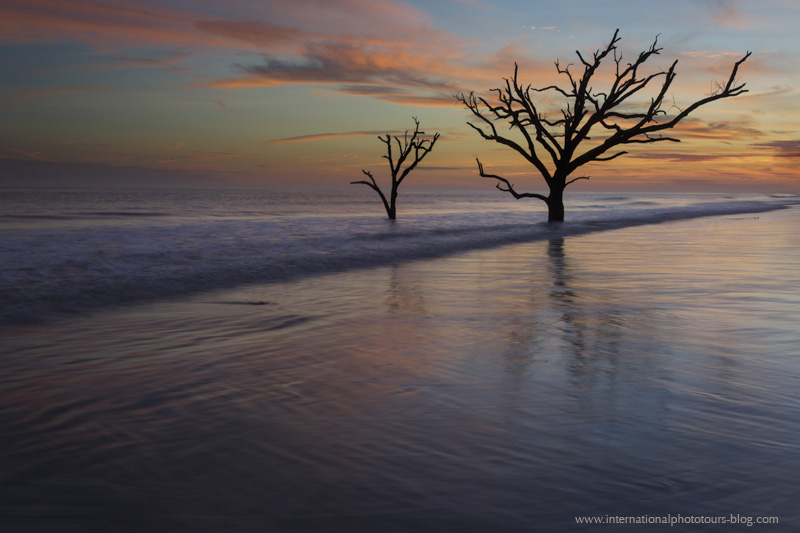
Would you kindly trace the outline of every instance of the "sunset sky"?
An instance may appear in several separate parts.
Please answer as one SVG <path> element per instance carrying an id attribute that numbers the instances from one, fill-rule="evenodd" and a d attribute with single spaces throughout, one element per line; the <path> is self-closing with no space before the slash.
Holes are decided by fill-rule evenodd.
<path id="1" fill-rule="evenodd" d="M 442 133 L 435 149 L 407 184 L 490 188 L 493 184 L 476 176 L 476 155 L 494 172 L 513 178 L 519 189 L 540 190 L 540 179 L 519 155 L 482 139 L 466 125 L 469 115 L 452 96 L 460 91 L 486 94 L 513 73 L 515 60 L 520 66 L 520 78 L 536 87 L 562 81 L 552 62 L 577 62 L 576 49 L 589 54 L 609 41 L 619 27 L 623 54 L 629 58 L 648 48 L 657 34 L 663 51 L 646 64 L 653 73 L 679 60 L 670 98 L 679 108 L 710 93 L 714 81 L 725 81 L 734 62 L 748 51 L 754 52 L 739 71 L 749 93 L 702 107 L 671 133 L 684 142 L 634 146 L 628 156 L 584 168 L 592 180 L 571 186 L 583 190 L 800 191 L 800 4 L 794 0 L 729 1 L 693 0 L 540 1 L 536 0 L 161 0 L 0 0 L 0 185 L 226 185 L 243 186 L 345 184 L 368 168 L 379 180 L 385 173 L 384 146 L 376 136 L 413 129 L 415 116 L 427 133 Z"/>

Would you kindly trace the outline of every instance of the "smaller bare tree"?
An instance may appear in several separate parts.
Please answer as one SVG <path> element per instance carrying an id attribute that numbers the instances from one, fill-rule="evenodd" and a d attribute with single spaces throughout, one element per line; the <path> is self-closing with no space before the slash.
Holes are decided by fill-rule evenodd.
<path id="1" fill-rule="evenodd" d="M 397 136 L 391 136 L 388 132 L 385 137 L 378 137 L 387 147 L 387 155 L 382 156 L 389 161 L 391 173 L 391 191 L 388 199 L 377 184 L 375 179 L 370 171 L 361 169 L 365 175 L 369 177 L 370 181 L 363 180 L 350 182 L 353 184 L 364 184 L 375 190 L 380 197 L 386 210 L 388 218 L 392 220 L 396 220 L 396 201 L 399 185 L 433 148 L 440 135 L 436 133 L 433 137 L 421 138 L 426 134 L 419 129 L 419 120 L 414 116 L 415 128 L 411 136 L 407 130 L 402 139 Z M 399 151 L 396 160 L 393 152 L 393 139 Z"/>

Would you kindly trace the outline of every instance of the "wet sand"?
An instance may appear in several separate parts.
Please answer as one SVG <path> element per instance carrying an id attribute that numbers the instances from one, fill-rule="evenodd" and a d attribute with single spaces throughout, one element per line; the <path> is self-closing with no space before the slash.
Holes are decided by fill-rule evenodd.
<path id="1" fill-rule="evenodd" d="M 781 523 L 770 531 L 787 531 L 799 526 L 797 473 L 800 462 L 800 331 L 800 209 L 789 209 L 762 214 L 715 217 L 631 228 L 466 253 L 451 257 L 216 292 L 5 330 L 0 341 L 0 527 L 12 531 L 576 531 L 575 516 L 639 515 L 778 516 Z M 666 526 L 582 526 L 590 531 L 663 531 Z M 693 526 L 692 531 L 730 531 L 727 526 Z"/>

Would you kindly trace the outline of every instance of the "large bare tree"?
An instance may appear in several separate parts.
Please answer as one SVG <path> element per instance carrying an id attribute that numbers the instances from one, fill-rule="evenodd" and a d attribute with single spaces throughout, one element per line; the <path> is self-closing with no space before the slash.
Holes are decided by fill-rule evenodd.
<path id="1" fill-rule="evenodd" d="M 618 29 L 608 44 L 588 58 L 576 51 L 583 72 L 573 72 L 571 63 L 563 68 L 557 60 L 555 64 L 557 72 L 565 77 L 564 87 L 553 85 L 537 89 L 519 82 L 516 62 L 513 78 L 504 80 L 506 86 L 491 90 L 496 97 L 491 100 L 468 93 L 454 96 L 479 120 L 467 123 L 484 138 L 513 149 L 534 166 L 544 179 L 549 189 L 549 194 L 519 193 L 508 179 L 486 172 L 481 162 L 477 160 L 480 177 L 497 179 L 497 188 L 510 193 L 516 198 L 537 198 L 547 203 L 550 222 L 564 221 L 563 192 L 568 185 L 587 176 L 570 177 L 582 166 L 592 161 L 610 161 L 627 153 L 619 146 L 680 140 L 657 133 L 672 128 L 694 111 L 705 104 L 747 92 L 736 78 L 740 65 L 750 56 L 750 51 L 735 63 L 726 83 L 716 83 L 711 94 L 681 109 L 669 104 L 671 115 L 665 108 L 665 99 L 676 75 L 677 60 L 666 70 L 645 74 L 639 72 L 646 61 L 661 51 L 657 37 L 648 50 L 641 52 L 632 63 L 624 63 L 616 45 L 620 41 Z M 604 90 L 596 90 L 594 77 L 606 57 L 614 61 L 616 68 L 609 86 Z M 557 113 L 538 107 L 535 98 L 546 92 L 554 93 L 566 101 Z M 662 83 L 655 94 L 648 101 L 635 100 L 651 82 Z M 499 133 L 497 122 L 508 123 L 514 135 Z"/>
<path id="2" fill-rule="evenodd" d="M 391 174 L 391 188 L 388 200 L 376 181 L 371 172 L 362 169 L 362 173 L 369 177 L 370 181 L 363 180 L 350 182 L 353 184 L 364 184 L 375 190 L 380 197 L 386 210 L 388 218 L 392 220 L 396 220 L 396 202 L 399 185 L 433 148 L 440 135 L 436 133 L 433 137 L 423 138 L 425 133 L 419 129 L 420 124 L 417 118 L 413 117 L 415 128 L 411 135 L 406 131 L 402 139 L 397 136 L 391 136 L 388 132 L 385 137 L 377 137 L 387 146 L 387 154 L 383 156 L 389 163 Z M 392 148 L 395 143 L 399 153 L 395 156 Z"/>

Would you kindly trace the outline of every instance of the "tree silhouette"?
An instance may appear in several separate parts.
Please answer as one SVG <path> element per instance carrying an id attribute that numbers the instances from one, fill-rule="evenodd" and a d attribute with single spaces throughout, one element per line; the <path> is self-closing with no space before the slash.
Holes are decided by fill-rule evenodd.
<path id="1" fill-rule="evenodd" d="M 419 129 L 419 120 L 414 116 L 415 128 L 410 137 L 407 130 L 402 139 L 396 136 L 391 137 L 388 132 L 385 137 L 377 137 L 387 146 L 387 155 L 382 156 L 388 160 L 391 172 L 391 190 L 388 200 L 377 183 L 371 172 L 362 169 L 362 173 L 369 177 L 370 181 L 363 180 L 350 182 L 353 184 L 364 184 L 375 190 L 380 197 L 386 210 L 388 218 L 392 220 L 396 220 L 396 207 L 397 191 L 400 184 L 433 148 L 440 135 L 436 133 L 432 138 L 424 138 L 419 137 L 426 134 Z M 392 139 L 397 146 L 399 154 L 396 160 L 394 156 Z"/>
<path id="2" fill-rule="evenodd" d="M 521 84 L 518 78 L 518 66 L 515 62 L 513 79 L 504 79 L 506 86 L 491 90 L 497 97 L 492 102 L 471 92 L 467 95 L 461 93 L 454 96 L 480 121 L 478 125 L 468 122 L 482 137 L 508 147 L 522 155 L 543 177 L 549 189 L 549 195 L 517 192 L 508 179 L 487 172 L 478 158 L 477 162 L 480 177 L 498 179 L 496 187 L 518 198 L 538 198 L 548 205 L 548 221 L 564 221 L 563 193 L 567 185 L 589 176 L 569 177 L 580 167 L 590 162 L 610 161 L 627 153 L 621 150 L 606 154 L 620 145 L 652 143 L 664 141 L 681 142 L 676 138 L 656 134 L 676 125 L 699 107 L 720 99 L 736 96 L 745 92 L 744 83 L 737 84 L 736 76 L 740 65 L 750 56 L 750 51 L 735 63 L 726 84 L 716 83 L 711 94 L 668 116 L 664 100 L 676 75 L 677 59 L 668 69 L 645 75 L 640 73 L 640 68 L 651 56 L 659 54 L 662 49 L 657 47 L 658 36 L 649 49 L 640 53 L 632 63 L 624 64 L 617 48 L 619 30 L 616 30 L 609 44 L 597 50 L 589 60 L 576 50 L 583 72 L 578 75 L 571 70 L 572 64 L 562 67 L 556 60 L 557 73 L 566 77 L 565 88 L 555 85 L 539 88 Z M 604 59 L 611 56 L 617 68 L 610 87 L 604 91 L 594 91 L 593 78 Z M 549 90 L 567 101 L 558 114 L 544 113 L 534 101 L 535 96 Z M 651 82 L 660 79 L 661 87 L 649 101 L 639 105 L 631 99 Z M 499 134 L 496 121 L 506 121 L 520 136 L 513 138 Z"/>

